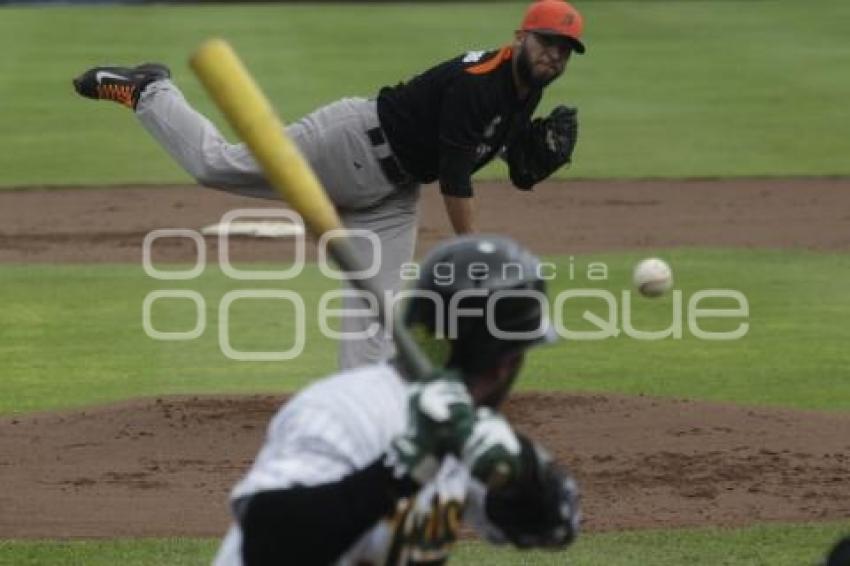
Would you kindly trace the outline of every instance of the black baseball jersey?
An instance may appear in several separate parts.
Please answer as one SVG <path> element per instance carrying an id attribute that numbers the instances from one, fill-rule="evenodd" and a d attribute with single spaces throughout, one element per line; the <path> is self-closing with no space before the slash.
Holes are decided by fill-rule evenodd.
<path id="1" fill-rule="evenodd" d="M 519 98 L 512 72 L 512 47 L 490 51 L 472 51 L 437 65 L 407 82 L 381 89 L 377 101 L 379 119 L 391 147 L 404 168 L 421 183 L 428 183 L 439 179 L 442 193 L 462 197 L 472 197 L 471 175 L 492 159 L 518 130 L 528 124 L 542 96 L 542 89 L 533 89 L 524 100 Z"/>

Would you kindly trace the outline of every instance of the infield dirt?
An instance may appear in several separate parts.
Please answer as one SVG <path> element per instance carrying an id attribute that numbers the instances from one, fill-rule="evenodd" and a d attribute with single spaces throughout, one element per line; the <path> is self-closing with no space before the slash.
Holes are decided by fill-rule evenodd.
<path id="1" fill-rule="evenodd" d="M 567 254 L 615 250 L 667 248 L 681 246 L 800 248 L 819 250 L 850 250 L 850 179 L 793 180 L 767 179 L 724 181 L 631 181 L 551 183 L 530 192 L 520 192 L 504 184 L 482 184 L 477 187 L 476 209 L 479 231 L 511 235 L 539 254 Z M 280 208 L 280 201 L 238 197 L 196 186 L 0 191 L 0 262 L 140 262 L 143 237 L 154 228 L 198 228 L 217 222 L 225 212 L 239 208 Z M 418 252 L 426 252 L 434 243 L 452 234 L 437 189 L 425 186 L 421 203 Z M 277 240 L 235 238 L 231 246 L 231 256 L 238 260 L 276 260 L 290 258 L 291 244 Z M 156 261 L 193 261 L 196 254 L 191 240 L 174 238 L 156 246 Z M 217 239 L 207 238 L 209 254 L 216 254 Z"/>
<path id="2" fill-rule="evenodd" d="M 796 521 L 842 519 L 850 515 L 850 416 L 642 397 L 527 393 L 514 395 L 507 411 L 519 428 L 542 440 L 575 471 L 583 488 L 587 530 L 707 525 L 736 525 L 770 520 Z M 153 398 L 79 411 L 0 418 L 0 538 L 220 535 L 227 525 L 227 491 L 248 467 L 260 444 L 267 421 L 284 398 L 266 396 L 214 397 Z M 479 230 L 511 234 L 540 254 L 698 246 L 850 250 L 850 180 L 800 180 L 592 182 L 550 184 L 528 195 L 497 184 L 479 187 Z M 155 228 L 200 228 L 234 208 L 279 207 L 278 202 L 246 199 L 194 187 L 130 187 L 118 189 L 56 189 L 0 192 L 0 262 L 138 262 L 145 233 Z M 436 189 L 424 190 L 419 252 L 450 234 Z M 239 260 L 278 260 L 288 258 L 291 249 L 275 240 L 238 239 L 233 243 L 231 256 Z M 195 254 L 191 241 L 172 239 L 157 247 L 157 261 L 191 261 Z M 207 239 L 210 253 L 215 253 L 215 239 Z"/>

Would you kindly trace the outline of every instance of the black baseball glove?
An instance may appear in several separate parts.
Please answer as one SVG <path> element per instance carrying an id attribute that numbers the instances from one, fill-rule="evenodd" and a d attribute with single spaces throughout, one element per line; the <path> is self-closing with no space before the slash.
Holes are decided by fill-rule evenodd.
<path id="1" fill-rule="evenodd" d="M 557 465 L 549 454 L 541 446 L 518 434 L 522 448 L 521 453 L 520 474 L 514 481 L 500 488 L 488 489 L 486 500 L 486 514 L 512 544 L 520 548 L 542 547 L 561 548 L 570 544 L 577 536 L 581 516 L 578 489 L 574 480 L 564 469 Z"/>
<path id="2" fill-rule="evenodd" d="M 537 183 L 545 179 L 562 166 L 571 162 L 572 154 L 577 140 L 578 132 L 577 109 L 561 105 L 555 108 L 548 117 L 533 119 L 528 127 L 517 135 L 508 145 L 505 152 L 505 159 L 508 164 L 512 183 L 521 190 L 529 190 Z"/>

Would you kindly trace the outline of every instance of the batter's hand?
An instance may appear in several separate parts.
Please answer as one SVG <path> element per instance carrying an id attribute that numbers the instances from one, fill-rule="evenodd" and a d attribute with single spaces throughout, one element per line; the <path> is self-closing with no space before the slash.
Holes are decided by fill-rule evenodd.
<path id="1" fill-rule="evenodd" d="M 497 487 L 510 481 L 517 476 L 520 463 L 521 445 L 511 426 L 505 418 L 491 409 L 484 407 L 477 409 L 475 422 L 472 433 L 464 445 L 462 452 L 462 460 L 473 476 L 490 487 Z"/>
<path id="2" fill-rule="evenodd" d="M 540 445 L 519 435 L 521 450 L 519 476 L 504 486 L 488 490 L 485 506 L 488 518 L 499 528 L 508 541 L 520 548 L 541 547 L 562 548 L 572 543 L 578 534 L 581 517 L 579 492 L 577 484 L 570 474 Z"/>
<path id="3" fill-rule="evenodd" d="M 447 373 L 425 384 L 417 384 L 410 387 L 408 399 L 408 423 L 404 433 L 392 441 L 387 453 L 387 462 L 393 469 L 396 477 L 409 476 L 421 485 L 426 483 L 435 476 L 445 455 L 450 454 L 458 455 L 472 431 L 474 412 L 472 400 L 460 376 L 453 373 Z"/>

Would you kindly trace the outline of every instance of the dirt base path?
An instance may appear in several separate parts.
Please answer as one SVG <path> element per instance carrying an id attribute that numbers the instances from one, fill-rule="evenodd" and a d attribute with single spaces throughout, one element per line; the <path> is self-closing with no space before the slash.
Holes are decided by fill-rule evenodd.
<path id="1" fill-rule="evenodd" d="M 479 231 L 512 235 L 539 254 L 566 254 L 634 248 L 650 249 L 679 246 L 795 247 L 822 250 L 850 250 L 850 179 L 794 180 L 766 180 L 704 181 L 578 182 L 545 184 L 529 194 L 499 183 L 478 186 L 476 203 Z M 243 198 L 193 186 L 189 187 L 131 187 L 115 189 L 0 191 L 0 262 L 139 262 L 144 235 L 154 228 L 199 228 L 218 221 L 225 212 L 238 208 L 271 208 L 283 206 L 277 201 Z M 451 233 L 437 188 L 425 187 L 420 211 L 419 252 L 425 251 Z M 279 240 L 241 239 L 232 241 L 231 258 L 238 260 L 278 260 L 290 257 L 291 249 Z M 155 247 L 156 261 L 193 261 L 195 244 L 186 239 L 171 239 Z M 207 238 L 210 257 L 217 253 L 216 238 Z"/>
<path id="2" fill-rule="evenodd" d="M 507 412 L 520 429 L 542 440 L 575 471 L 583 489 L 587 531 L 697 525 L 739 525 L 769 520 L 796 521 L 839 519 L 850 516 L 850 415 L 831 415 L 671 400 L 610 396 L 523 393 L 512 398 Z M 250 464 L 260 444 L 266 425 L 282 398 L 253 396 L 237 397 L 169 398 L 139 401 L 81 411 L 0 419 L 0 537 L 219 536 L 229 521 L 226 505 L 229 490 Z"/>

